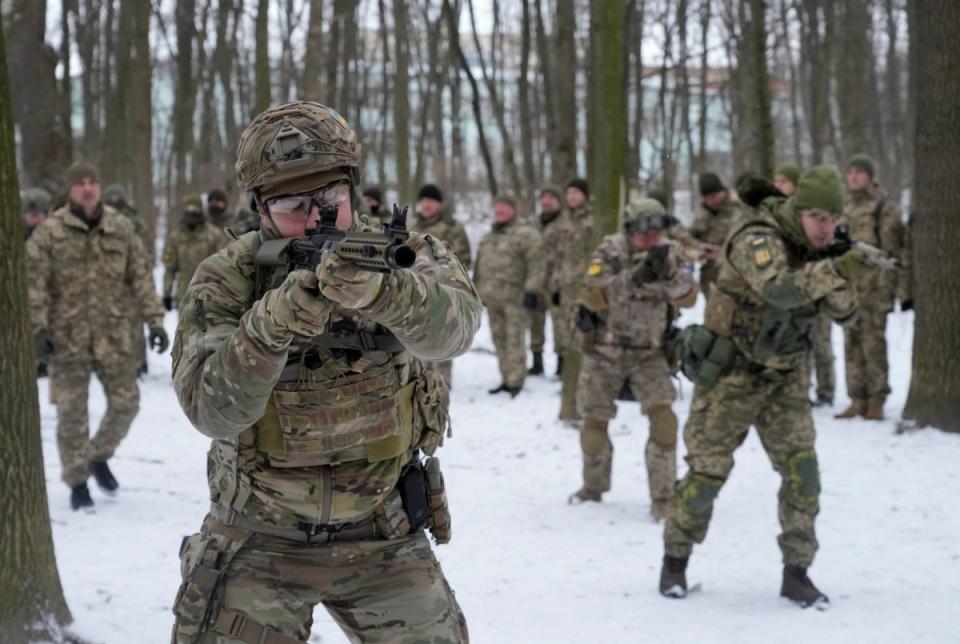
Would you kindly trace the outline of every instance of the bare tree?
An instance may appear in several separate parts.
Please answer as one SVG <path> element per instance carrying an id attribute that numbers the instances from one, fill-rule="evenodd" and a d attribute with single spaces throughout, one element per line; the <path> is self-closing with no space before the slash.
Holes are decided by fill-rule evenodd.
<path id="1" fill-rule="evenodd" d="M 176 77 L 173 128 L 174 182 L 173 199 L 178 204 L 191 187 L 191 179 L 187 176 L 188 168 L 188 156 L 193 152 L 194 128 L 193 122 L 196 90 L 196 81 L 193 68 L 193 47 L 196 36 L 196 7 L 195 0 L 184 0 L 176 4 L 177 51 L 176 62 Z M 174 223 L 168 221 L 168 226 Z"/>
<path id="2" fill-rule="evenodd" d="M 133 200 L 144 219 L 151 241 L 156 235 L 156 213 L 154 203 L 153 163 L 152 152 L 152 65 L 149 42 L 151 13 L 149 3 L 130 3 L 131 53 L 130 66 L 139 72 L 131 75 L 126 100 L 130 118 L 130 173 Z"/>
<path id="3" fill-rule="evenodd" d="M 395 74 L 393 122 L 395 141 L 395 154 L 397 173 L 397 187 L 400 203 L 406 203 L 412 198 L 412 190 L 410 172 L 410 148 L 409 129 L 410 112 L 408 67 L 410 62 L 408 34 L 409 17 L 406 0 L 394 0 L 393 7 L 394 29 L 394 63 Z"/>
<path id="4" fill-rule="evenodd" d="M 271 91 L 268 40 L 268 30 L 269 0 L 258 0 L 255 29 L 255 94 L 254 115 L 261 113 L 268 108 L 271 102 Z M 178 3 L 178 12 L 180 7 L 182 3 Z"/>
<path id="5" fill-rule="evenodd" d="M 323 0 L 310 0 L 309 5 L 308 22 L 305 55 L 303 66 L 303 97 L 312 100 L 320 100 L 319 90 L 320 60 L 322 56 L 323 34 L 323 20 L 324 4 Z"/>
<path id="6" fill-rule="evenodd" d="M 556 115 L 556 126 L 553 165 L 553 177 L 555 182 L 563 182 L 577 175 L 577 113 L 576 76 L 577 64 L 575 34 L 576 25 L 574 0 L 556 0 L 556 20 L 554 54 L 556 74 L 554 80 Z"/>

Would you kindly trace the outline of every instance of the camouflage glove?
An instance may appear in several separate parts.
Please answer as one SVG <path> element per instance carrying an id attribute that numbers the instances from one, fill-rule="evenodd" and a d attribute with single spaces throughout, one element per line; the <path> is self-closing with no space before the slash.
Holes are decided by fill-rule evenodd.
<path id="1" fill-rule="evenodd" d="M 297 270 L 290 273 L 280 286 L 267 292 L 256 308 L 252 309 L 253 318 L 248 328 L 257 336 L 275 345 L 287 345 L 293 335 L 312 337 L 321 333 L 327 326 L 331 312 L 331 303 L 321 296 L 317 289 L 317 277 L 309 270 Z"/>
<path id="2" fill-rule="evenodd" d="M 315 270 L 321 294 L 348 309 L 362 309 L 371 305 L 382 292 L 384 285 L 384 275 L 378 272 L 365 270 L 333 253 L 325 253 Z"/>
<path id="3" fill-rule="evenodd" d="M 634 283 L 638 286 L 648 283 L 669 279 L 671 273 L 668 260 L 669 252 L 669 246 L 665 245 L 660 245 L 648 251 L 646 259 L 633 270 L 632 278 Z"/>
<path id="4" fill-rule="evenodd" d="M 161 354 L 165 352 L 169 346 L 169 337 L 163 328 L 159 326 L 149 326 L 149 346 Z"/>
<path id="5" fill-rule="evenodd" d="M 833 260 L 835 268 L 840 275 L 849 282 L 855 282 L 859 280 L 861 276 L 865 275 L 877 269 L 875 265 L 870 264 L 866 255 L 862 252 L 858 250 L 849 250 L 841 256 Z"/>
<path id="6" fill-rule="evenodd" d="M 35 350 L 38 361 L 43 362 L 48 362 L 51 357 L 55 354 L 55 347 L 52 340 L 52 336 L 49 330 L 43 329 L 35 334 L 34 339 Z"/>

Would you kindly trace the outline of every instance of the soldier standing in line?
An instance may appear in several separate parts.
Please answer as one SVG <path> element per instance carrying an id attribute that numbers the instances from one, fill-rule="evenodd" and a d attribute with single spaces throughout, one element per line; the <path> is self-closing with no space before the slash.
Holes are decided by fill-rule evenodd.
<path id="1" fill-rule="evenodd" d="M 377 186 L 370 186 L 363 190 L 362 197 L 365 207 L 367 215 L 377 222 L 384 224 L 389 223 L 392 214 L 389 208 L 384 207 L 382 189 Z"/>
<path id="2" fill-rule="evenodd" d="M 700 288 L 708 300 L 712 296 L 711 288 L 716 279 L 723 260 L 722 253 L 722 246 L 739 212 L 738 204 L 731 198 L 729 191 L 715 173 L 705 173 L 699 177 L 699 189 L 702 199 L 701 208 L 690 231 L 693 237 L 701 243 L 705 259 L 700 270 Z"/>
<path id="3" fill-rule="evenodd" d="M 58 414 L 57 439 L 63 470 L 63 479 L 71 489 L 71 505 L 74 510 L 93 505 L 86 482 L 91 472 L 101 488 L 110 493 L 119 487 L 107 463 L 129 429 L 140 405 L 136 371 L 141 361 L 129 332 L 127 294 L 130 290 L 150 329 L 150 345 L 162 353 L 168 347 L 168 338 L 162 326 L 163 310 L 144 257 L 144 248 L 130 221 L 102 202 L 97 168 L 87 162 L 75 162 L 68 170 L 69 202 L 39 227 L 26 246 L 30 273 L 29 298 L 38 358 L 50 361 Z M 107 397 L 107 410 L 93 439 L 89 438 L 87 398 L 92 373 L 101 381 Z"/>
<path id="4" fill-rule="evenodd" d="M 450 208 L 445 205 L 443 195 L 439 188 L 432 184 L 426 184 L 418 191 L 417 210 L 409 224 L 410 229 L 438 240 L 446 245 L 468 271 L 471 266 L 471 251 L 469 241 L 463 224 L 456 220 Z M 434 370 L 442 376 L 449 387 L 452 387 L 452 359 L 442 361 L 428 361 L 425 366 Z M 388 219 L 387 208 L 383 208 L 382 216 Z"/>
<path id="5" fill-rule="evenodd" d="M 818 546 L 814 526 L 819 509 L 820 478 L 815 448 L 815 433 L 808 395 L 809 333 L 817 313 L 824 313 L 845 325 L 857 316 L 857 299 L 852 287 L 858 276 L 872 271 L 861 251 L 851 250 L 836 258 L 830 248 L 843 204 L 843 186 L 836 170 L 820 165 L 800 177 L 795 195 L 785 200 L 770 184 L 767 196 L 752 202 L 748 216 L 739 221 L 726 242 L 715 293 L 708 302 L 704 326 L 687 326 L 680 339 L 684 373 L 695 382 L 690 415 L 683 431 L 689 469 L 675 490 L 673 504 L 664 529 L 665 551 L 659 591 L 667 597 L 686 597 L 686 566 L 694 544 L 705 539 L 715 500 L 732 469 L 734 453 L 753 424 L 774 467 L 780 475 L 779 514 L 782 531 L 778 539 L 784 562 L 781 595 L 805 607 L 829 602 L 806 575 Z"/>
<path id="6" fill-rule="evenodd" d="M 24 228 L 24 240 L 29 239 L 38 226 L 45 221 L 49 213 L 51 198 L 49 193 L 45 190 L 41 188 L 36 187 L 22 190 L 20 194 L 22 217 Z"/>
<path id="7" fill-rule="evenodd" d="M 558 361 L 556 375 L 560 376 L 562 364 L 561 360 L 569 341 L 569 332 L 572 327 L 571 322 L 564 317 L 563 313 L 566 309 L 561 306 L 561 297 L 558 276 L 563 257 L 560 251 L 565 240 L 566 220 L 562 205 L 562 196 L 559 188 L 548 186 L 540 191 L 539 200 L 540 204 L 539 227 L 544 243 L 545 272 L 544 276 L 546 296 L 538 309 L 531 314 L 531 351 L 533 355 L 533 364 L 529 371 L 529 375 L 542 375 L 544 371 L 542 354 L 545 344 L 546 315 L 549 311 L 552 322 L 555 353 Z"/>
<path id="8" fill-rule="evenodd" d="M 578 407 L 583 420 L 581 443 L 583 454 L 583 486 L 569 498 L 571 502 L 601 501 L 602 494 L 610 489 L 613 447 L 608 434 L 608 423 L 617 413 L 615 400 L 626 382 L 651 424 L 645 451 L 652 514 L 658 521 L 665 516 L 676 478 L 677 419 L 671 407 L 676 397 L 666 353 L 666 331 L 675 309 L 693 306 L 698 292 L 696 282 L 683 267 L 672 245 L 663 243 L 663 233 L 667 226 L 667 215 L 661 204 L 651 198 L 643 198 L 629 204 L 625 209 L 622 232 L 605 237 L 595 252 L 584 277 L 577 323 L 583 337 L 582 349 L 584 357 L 578 387 Z"/>
<path id="9" fill-rule="evenodd" d="M 493 200 L 494 223 L 491 230 L 479 243 L 474 275 L 474 283 L 487 310 L 501 375 L 501 384 L 490 390 L 490 394 L 506 392 L 515 398 L 522 389 L 527 370 L 526 361 L 525 338 L 530 314 L 539 307 L 544 288 L 544 249 L 542 237 L 534 228 L 519 220 L 515 200 L 510 195 L 500 195 Z"/>
<path id="10" fill-rule="evenodd" d="M 207 194 L 207 212 L 209 223 L 225 231 L 228 228 L 232 228 L 236 224 L 234 214 L 228 210 L 228 200 L 224 190 L 218 188 L 210 190 Z"/>
<path id="11" fill-rule="evenodd" d="M 273 106 L 253 120 L 240 137 L 236 167 L 239 187 L 251 195 L 261 217 L 261 230 L 243 235 L 202 263 L 181 302 L 184 308 L 174 346 L 174 386 L 183 409 L 197 430 L 213 439 L 208 457 L 211 507 L 200 532 L 186 539 L 181 549 L 182 584 L 174 602 L 174 643 L 301 644 L 309 639 L 314 608 L 322 603 L 351 641 L 467 643 L 465 619 L 423 530 L 427 526 L 439 544 L 450 540 L 450 519 L 438 460 L 420 458 L 435 451 L 446 428 L 446 386 L 433 373 L 422 369 L 420 360 L 446 360 L 467 350 L 480 323 L 482 305 L 462 264 L 445 246 L 412 232 L 406 242 L 417 255 L 413 267 L 386 273 L 363 270 L 332 252 L 324 253 L 315 271 L 260 264 L 254 259 L 265 244 L 300 237 L 317 225 L 322 210 L 334 209 L 339 230 L 375 231 L 379 228 L 356 212 L 355 190 L 361 163 L 361 148 L 354 131 L 339 113 L 313 102 L 299 101 Z"/>
<path id="12" fill-rule="evenodd" d="M 883 408 L 886 397 L 890 393 L 886 339 L 885 335 L 887 315 L 893 311 L 895 300 L 910 302 L 909 285 L 909 267 L 899 271 L 889 270 L 876 271 L 862 276 L 854 285 L 861 302 L 861 314 L 854 324 L 845 329 L 845 354 L 847 389 L 851 402 L 850 407 L 834 417 L 847 420 L 859 416 L 869 420 L 884 420 Z M 844 224 L 848 227 L 850 238 L 879 248 L 895 258 L 902 259 L 905 232 L 899 207 L 875 181 L 875 163 L 868 155 L 858 154 L 851 158 L 846 171 L 847 198 L 844 210 Z"/>
<path id="13" fill-rule="evenodd" d="M 172 310 L 185 292 L 196 269 L 203 260 L 225 246 L 230 240 L 221 228 L 206 220 L 199 195 L 192 195 L 184 199 L 184 208 L 178 228 L 170 233 L 165 245 L 163 256 L 164 271 L 163 288 L 163 306 L 168 311 Z"/>

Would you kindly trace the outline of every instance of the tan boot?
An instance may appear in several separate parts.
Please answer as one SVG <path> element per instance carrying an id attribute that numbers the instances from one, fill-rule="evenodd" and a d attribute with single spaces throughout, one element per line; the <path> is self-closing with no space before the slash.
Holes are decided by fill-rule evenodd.
<path id="1" fill-rule="evenodd" d="M 880 421 L 884 420 L 884 416 L 883 409 L 884 401 L 880 399 L 870 399 L 867 403 L 866 409 L 862 414 L 863 418 L 869 420 Z"/>
<path id="2" fill-rule="evenodd" d="M 834 416 L 835 419 L 850 419 L 862 415 L 866 410 L 866 401 L 859 399 L 853 399 L 853 400 L 848 408 L 842 412 Z"/>

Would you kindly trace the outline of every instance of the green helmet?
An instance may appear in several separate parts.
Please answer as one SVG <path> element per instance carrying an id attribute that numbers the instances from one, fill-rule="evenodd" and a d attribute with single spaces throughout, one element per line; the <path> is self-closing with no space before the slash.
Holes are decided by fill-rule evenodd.
<path id="1" fill-rule="evenodd" d="M 121 208 L 125 205 L 127 201 L 125 189 L 119 184 L 113 183 L 104 188 L 103 193 L 103 200 L 106 204 L 116 208 Z"/>
<path id="2" fill-rule="evenodd" d="M 626 232 L 645 232 L 652 228 L 663 230 L 669 227 L 666 210 L 658 200 L 647 197 L 632 200 L 625 208 L 623 216 L 623 227 Z"/>
<path id="3" fill-rule="evenodd" d="M 51 204 L 51 196 L 44 188 L 35 187 L 22 190 L 20 194 L 22 214 L 39 211 L 48 212 Z"/>
<path id="4" fill-rule="evenodd" d="M 294 101 L 271 107 L 256 117 L 240 136 L 235 167 L 240 189 L 259 195 L 279 185 L 314 175 L 343 172 L 355 186 L 358 182 L 361 159 L 361 145 L 354 130 L 338 112 L 319 103 L 308 101 Z"/>

